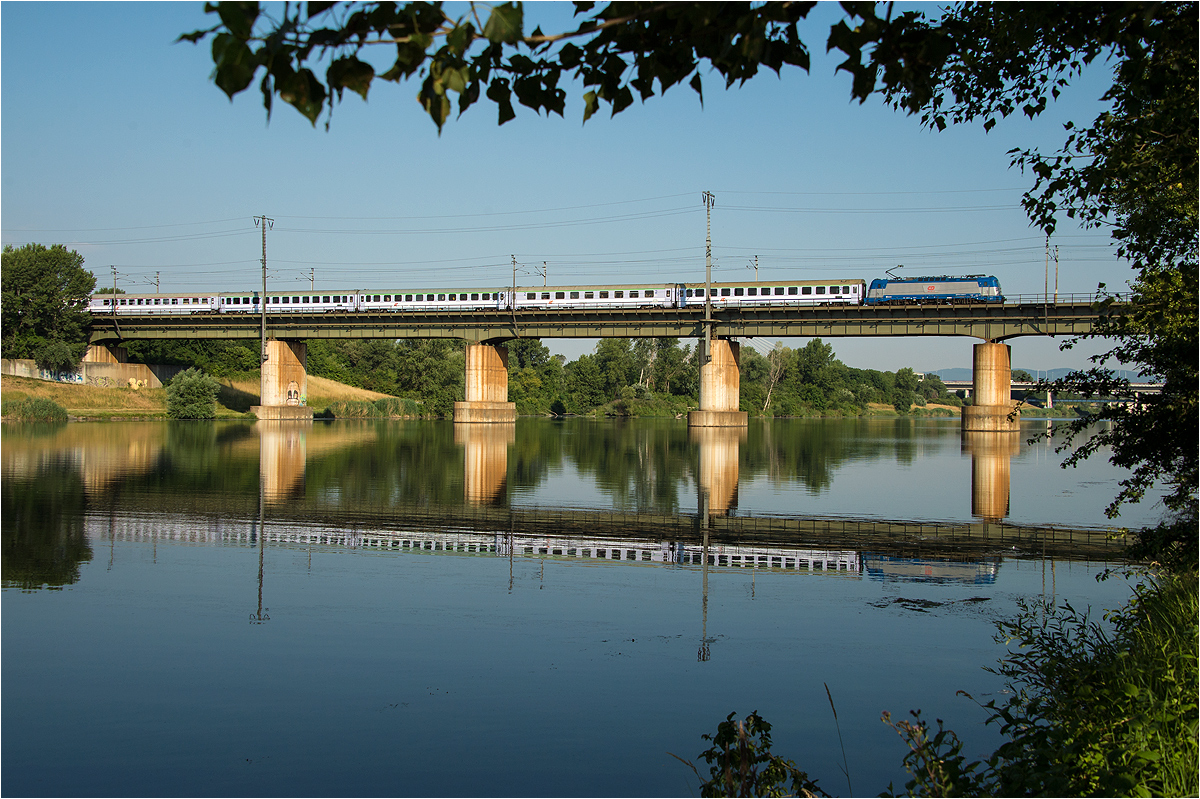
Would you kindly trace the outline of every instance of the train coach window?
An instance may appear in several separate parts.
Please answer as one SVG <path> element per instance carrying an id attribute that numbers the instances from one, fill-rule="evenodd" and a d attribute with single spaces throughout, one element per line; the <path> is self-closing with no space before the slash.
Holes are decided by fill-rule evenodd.
<path id="1" fill-rule="evenodd" d="M 814 288 L 817 295 L 824 295 L 826 292 L 826 288 L 823 286 L 818 286 Z"/>
<path id="2" fill-rule="evenodd" d="M 811 286 L 803 286 L 801 292 L 804 295 L 810 295 L 814 292 Z"/>
<path id="3" fill-rule="evenodd" d="M 613 292 L 613 297 L 616 298 L 623 298 L 624 296 L 624 292 L 620 290 L 618 290 Z"/>
<path id="4" fill-rule="evenodd" d="M 785 291 L 784 287 L 774 287 L 774 294 L 778 296 L 784 295 Z M 790 293 L 795 293 L 794 287 Z"/>
<path id="5" fill-rule="evenodd" d="M 254 304 L 251 302 L 251 298 L 247 297 L 243 297 L 243 304 Z M 257 298 L 255 298 L 255 303 L 257 300 Z"/>
<path id="6" fill-rule="evenodd" d="M 487 301 L 491 300 L 491 294 L 489 293 L 484 293 L 480 296 L 483 301 Z"/>
<path id="7" fill-rule="evenodd" d="M 174 305 L 178 305 L 179 303 L 179 299 L 177 298 L 172 298 L 171 300 L 171 304 Z"/>
<path id="8" fill-rule="evenodd" d="M 470 298 L 473 302 L 479 300 L 479 294 L 477 293 L 471 293 Z"/>
<path id="9" fill-rule="evenodd" d="M 588 291 L 584 293 L 584 299 L 593 299 L 594 297 L 594 292 Z"/>
<path id="10" fill-rule="evenodd" d="M 437 301 L 441 302 L 446 300 L 446 295 L 444 294 L 438 294 L 437 297 Z"/>
<path id="11" fill-rule="evenodd" d="M 540 294 L 540 299 L 545 300 L 549 300 L 551 295 L 548 292 L 544 292 Z"/>
<path id="12" fill-rule="evenodd" d="M 573 299 L 579 299 L 579 292 L 577 291 L 573 291 L 571 292 L 570 293 L 570 298 Z"/>
<path id="13" fill-rule="evenodd" d="M 321 301 L 326 304 L 331 303 L 332 298 L 330 297 L 332 296 L 323 296 Z"/>
<path id="14" fill-rule="evenodd" d="M 745 292 L 744 288 L 740 287 L 736 287 L 734 290 L 734 296 L 744 296 Z"/>
<path id="15" fill-rule="evenodd" d="M 729 288 L 724 288 L 722 289 L 721 290 L 721 296 L 726 296 L 724 297 L 730 296 L 730 292 L 731 293 Z"/>
<path id="16" fill-rule="evenodd" d="M 561 292 L 555 292 L 555 299 L 564 299 L 565 297 L 565 293 L 560 291 Z"/>
<path id="17" fill-rule="evenodd" d="M 843 286 L 842 289 L 842 294 L 851 294 L 851 287 L 847 286 Z"/>
<path id="18" fill-rule="evenodd" d="M 749 287 L 746 292 L 748 296 L 757 296 L 758 290 L 756 287 Z M 769 293 L 769 290 L 764 289 L 764 294 Z"/>
<path id="19" fill-rule="evenodd" d="M 161 305 L 162 303 L 161 299 L 157 298 L 154 300 L 154 304 L 157 305 Z"/>
<path id="20" fill-rule="evenodd" d="M 607 299 L 609 296 L 609 292 L 607 291 L 599 291 L 598 294 L 599 298 L 603 299 Z"/>
<path id="21" fill-rule="evenodd" d="M 384 295 L 383 300 L 385 302 L 391 302 L 391 295 Z"/>
<path id="22" fill-rule="evenodd" d="M 638 298 L 639 296 L 639 291 L 637 290 L 633 290 L 629 291 L 629 297 L 632 298 Z"/>

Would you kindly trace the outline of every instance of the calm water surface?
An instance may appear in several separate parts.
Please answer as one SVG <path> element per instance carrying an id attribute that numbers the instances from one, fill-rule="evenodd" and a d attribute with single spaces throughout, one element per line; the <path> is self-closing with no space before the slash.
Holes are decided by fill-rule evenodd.
<path id="1" fill-rule="evenodd" d="M 793 759 L 832 794 L 849 794 L 825 684 L 834 697 L 856 796 L 903 784 L 902 742 L 878 717 L 918 708 L 957 729 L 974 756 L 994 749 L 999 737 L 961 688 L 984 702 L 1002 687 L 981 667 L 995 663 L 994 621 L 1012 614 L 1019 598 L 1050 595 L 1099 610 L 1123 603 L 1130 589 L 1121 580 L 1095 581 L 1108 556 L 1096 537 L 1075 552 L 1059 532 L 1028 528 L 1100 527 L 1120 473 L 1101 461 L 1063 472 L 1051 443 L 1024 443 L 1046 423 L 1028 422 L 1020 438 L 964 442 L 955 420 L 804 420 L 755 423 L 741 435 L 691 432 L 675 421 L 523 421 L 504 430 L 431 422 L 319 423 L 307 429 L 245 424 L 117 423 L 3 428 L 3 687 L 1 788 L 6 795 L 696 795 L 696 776 L 666 752 L 693 758 L 727 713 L 757 710 L 774 725 L 775 752 Z M 1121 522 L 1151 523 L 1156 509 L 1147 505 Z M 1052 557 L 1030 544 L 1045 535 Z"/>

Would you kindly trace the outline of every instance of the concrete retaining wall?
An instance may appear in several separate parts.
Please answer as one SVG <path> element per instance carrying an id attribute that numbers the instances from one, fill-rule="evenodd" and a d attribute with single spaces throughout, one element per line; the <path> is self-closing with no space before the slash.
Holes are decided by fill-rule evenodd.
<path id="1" fill-rule="evenodd" d="M 180 366 L 152 365 L 123 363 L 81 363 L 75 372 L 55 372 L 39 368 L 33 359 L 0 359 L 0 373 L 16 376 L 70 384 L 104 387 L 132 387 L 137 380 L 136 388 L 159 388 L 186 367 Z"/>

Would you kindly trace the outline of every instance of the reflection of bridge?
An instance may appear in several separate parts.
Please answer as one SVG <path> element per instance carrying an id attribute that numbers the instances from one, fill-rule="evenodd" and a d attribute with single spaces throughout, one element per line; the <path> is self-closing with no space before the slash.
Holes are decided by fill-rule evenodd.
<path id="1" fill-rule="evenodd" d="M 751 306 L 714 308 L 709 321 L 703 303 L 683 308 L 562 308 L 422 311 L 276 314 L 265 319 L 254 314 L 153 315 L 92 318 L 91 339 L 98 360 L 124 361 L 119 342 L 132 339 L 253 339 L 268 335 L 261 384 L 259 418 L 311 418 L 311 409 L 294 406 L 307 396 L 306 340 L 322 338 L 452 338 L 466 340 L 465 399 L 455 405 L 454 420 L 467 423 L 510 423 L 515 420 L 515 404 L 508 402 L 506 341 L 522 338 L 668 337 L 700 339 L 705 354 L 700 365 L 699 409 L 689 414 L 689 426 L 746 426 L 746 413 L 739 411 L 739 337 L 966 336 L 984 340 L 975 346 L 972 389 L 977 401 L 962 414 L 964 431 L 1011 430 L 1009 347 L 1002 342 L 1018 336 L 1088 334 L 1104 314 L 1119 312 L 1120 304 L 1101 311 L 1090 296 L 1029 297 L 1000 305 L 818 306 Z"/>
<path id="2" fill-rule="evenodd" d="M 260 527 L 256 520 L 169 515 L 165 516 L 120 513 L 109 516 L 97 514 L 88 517 L 87 533 L 92 539 L 130 541 L 165 541 L 193 544 L 257 545 L 260 536 L 272 544 L 359 549 L 366 551 L 402 551 L 467 555 L 522 556 L 569 562 L 619 562 L 630 565 L 705 565 L 720 567 L 814 572 L 824 574 L 859 575 L 863 570 L 856 550 L 820 550 L 768 544 L 710 543 L 706 551 L 702 544 L 633 537 L 561 536 L 532 533 L 478 533 L 455 529 L 449 524 L 441 531 L 352 530 L 271 519 Z"/>

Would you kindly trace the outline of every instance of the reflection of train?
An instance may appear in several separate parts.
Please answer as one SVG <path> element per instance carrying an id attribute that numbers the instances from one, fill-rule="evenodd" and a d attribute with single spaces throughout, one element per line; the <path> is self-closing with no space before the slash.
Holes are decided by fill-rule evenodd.
<path id="1" fill-rule="evenodd" d="M 497 291 L 432 289 L 388 291 L 268 292 L 266 305 L 268 314 L 291 313 L 506 310 L 558 308 L 684 308 L 705 304 L 705 287 L 677 283 L 655 284 L 504 288 Z M 916 300 L 891 287 L 906 281 L 874 280 L 869 292 L 864 280 L 829 280 L 726 282 L 711 284 L 709 301 L 716 308 L 879 304 L 897 302 L 1003 302 L 996 277 L 974 278 L 917 278 L 927 286 Z M 90 299 L 89 310 L 96 314 L 137 315 L 182 315 L 216 313 L 261 313 L 260 292 L 253 291 L 206 294 L 96 294 Z M 876 298 L 870 294 L 882 283 Z"/>
<path id="2" fill-rule="evenodd" d="M 994 584 L 999 566 L 998 560 L 958 561 L 936 559 L 906 558 L 864 552 L 862 557 L 869 579 L 886 582 L 917 582 L 942 583 Z"/>

